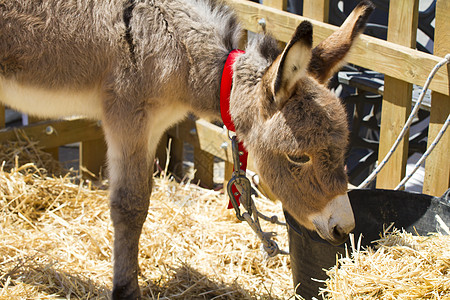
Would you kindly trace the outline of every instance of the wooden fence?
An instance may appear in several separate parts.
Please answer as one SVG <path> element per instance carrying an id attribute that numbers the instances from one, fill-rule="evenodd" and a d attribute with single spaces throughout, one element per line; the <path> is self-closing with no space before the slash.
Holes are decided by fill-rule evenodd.
<path id="1" fill-rule="evenodd" d="M 423 85 L 430 71 L 450 50 L 450 0 L 437 0 L 435 22 L 434 55 L 428 54 L 414 50 L 417 30 L 418 0 L 396 0 L 390 2 L 389 13 L 388 40 L 386 41 L 364 35 L 357 42 L 354 49 L 348 57 L 350 63 L 385 74 L 379 158 L 382 159 L 398 135 L 411 110 L 411 98 L 412 84 Z M 270 32 L 281 42 L 287 42 L 300 22 L 304 20 L 312 21 L 314 28 L 314 46 L 328 36 L 338 27 L 326 23 L 328 19 L 329 0 L 304 0 L 303 17 L 286 12 L 287 0 L 264 0 L 264 5 L 245 0 L 227 0 L 237 12 L 246 30 L 254 32 L 261 32 L 260 20 L 265 19 L 266 30 Z M 225 179 L 232 172 L 230 147 L 226 132 L 221 128 L 202 120 L 194 121 L 188 120 L 171 129 L 162 141 L 160 149 L 164 149 L 169 137 L 173 140 L 172 146 L 171 163 L 174 168 L 183 158 L 183 142 L 190 143 L 194 148 L 194 165 L 197 170 L 196 176 L 205 186 L 212 186 L 214 157 L 225 159 Z M 104 143 L 102 139 L 100 126 L 96 123 L 78 119 L 71 120 L 40 122 L 24 128 L 28 135 L 50 148 L 78 141 L 82 141 L 80 163 L 95 173 L 104 162 Z M 450 134 L 447 132 L 426 163 L 423 193 L 439 196 L 448 189 L 450 181 Z M 435 76 L 430 86 L 432 97 L 428 142 L 433 140 L 450 112 L 450 103 L 449 66 L 444 66 Z M 403 142 L 377 179 L 377 188 L 393 188 L 405 176 L 408 142 Z M 14 137 L 10 130 L 1 130 L 0 141 Z M 4 126 L 3 112 L 0 110 L 0 128 Z M 164 151 L 158 151 L 160 157 L 164 156 Z M 251 158 L 249 168 L 252 169 Z M 50 125 L 54 130 L 48 130 Z"/>
<path id="2" fill-rule="evenodd" d="M 80 142 L 79 150 L 80 170 L 86 170 L 86 172 L 82 171 L 83 175 L 90 177 L 90 174 L 99 174 L 102 170 L 106 161 L 106 144 L 104 140 L 100 122 L 94 122 L 79 118 L 67 118 L 59 120 L 32 120 L 28 126 L 19 127 L 28 138 L 35 141 L 39 141 L 39 145 L 52 154 L 55 159 L 59 159 L 59 153 L 58 148 L 65 145 Z M 5 128 L 5 108 L 0 105 L 0 138 L 0 142 L 17 139 L 16 128 Z"/>

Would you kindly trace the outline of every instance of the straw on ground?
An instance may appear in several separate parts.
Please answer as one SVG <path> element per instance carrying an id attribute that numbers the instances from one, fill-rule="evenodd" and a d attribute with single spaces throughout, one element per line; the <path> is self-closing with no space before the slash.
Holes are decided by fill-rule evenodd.
<path id="1" fill-rule="evenodd" d="M 109 215 L 107 191 L 89 188 L 82 184 L 73 184 L 69 176 L 56 178 L 46 177 L 31 163 L 10 171 L 0 170 L 0 299 L 45 299 L 57 297 L 83 299 L 105 299 L 109 297 L 112 269 L 112 242 L 113 230 Z M 251 230 L 245 224 L 237 222 L 232 212 L 225 209 L 226 201 L 221 193 L 204 189 L 189 183 L 180 184 L 168 177 L 156 178 L 148 216 L 141 239 L 140 254 L 141 270 L 140 283 L 145 299 L 289 299 L 293 293 L 289 257 L 281 256 L 267 260 L 259 248 L 260 244 Z M 282 233 L 276 242 L 287 248 L 287 236 L 284 228 L 268 224 L 263 224 L 267 230 L 275 230 Z M 259 201 L 258 205 L 266 211 L 281 213 L 280 205 L 269 202 Z"/>

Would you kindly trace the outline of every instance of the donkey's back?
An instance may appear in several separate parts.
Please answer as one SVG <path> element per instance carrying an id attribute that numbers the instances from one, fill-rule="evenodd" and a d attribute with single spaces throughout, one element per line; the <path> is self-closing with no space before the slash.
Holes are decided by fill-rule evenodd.
<path id="1" fill-rule="evenodd" d="M 209 1 L 183 1 L 178 0 L 142 1 L 120 0 L 105 1 L 85 0 L 77 1 L 51 0 L 37 1 L 19 0 L 15 1 L 1 1 L 0 6 L 0 100 L 13 108 L 32 114 L 50 117 L 79 114 L 98 119 L 102 119 L 102 100 L 110 90 L 128 98 L 156 102 L 161 98 L 179 100 L 182 94 L 184 101 L 189 103 L 189 98 L 206 98 L 212 95 L 192 95 L 204 86 L 205 79 L 216 84 L 216 74 L 210 75 L 207 70 L 211 70 L 211 56 L 216 60 L 223 61 L 231 46 L 223 36 L 237 33 L 229 30 L 227 24 L 230 12 L 219 6 L 215 9 Z M 190 74 L 195 74 L 195 79 L 189 79 Z"/>
<path id="2" fill-rule="evenodd" d="M 124 29 L 121 23 L 121 1 L 69 1 L 59 0 L 35 1 L 20 0 L 16 1 L 4 1 L 0 6 L 0 75 L 7 77 L 14 77 L 19 81 L 46 86 L 50 88 L 73 86 L 83 86 L 91 84 L 93 79 L 101 76 L 112 60 L 117 56 Z"/>
<path id="3" fill-rule="evenodd" d="M 32 114 L 50 117 L 57 117 L 74 114 L 81 114 L 96 118 L 100 116 L 100 86 L 104 77 L 119 53 L 120 37 L 120 21 L 119 1 L 108 3 L 104 1 L 34 1 L 20 0 L 18 1 L 4 1 L 0 6 L 0 99 L 11 107 Z"/>

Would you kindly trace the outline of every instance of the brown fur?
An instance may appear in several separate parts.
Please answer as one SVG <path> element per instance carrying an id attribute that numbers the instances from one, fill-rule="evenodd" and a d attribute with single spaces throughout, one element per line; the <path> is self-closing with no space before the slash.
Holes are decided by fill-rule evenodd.
<path id="1" fill-rule="evenodd" d="M 111 215 L 115 229 L 113 299 L 135 299 L 140 297 L 137 277 L 138 269 L 138 244 L 142 226 L 147 214 L 151 189 L 151 175 L 155 149 L 163 132 L 191 111 L 202 117 L 220 117 L 219 96 L 221 74 L 228 52 L 237 47 L 240 31 L 236 16 L 229 7 L 218 0 L 116 0 L 104 1 L 84 0 L 0 1 L 0 101 L 16 109 L 46 117 L 81 114 L 94 119 L 101 119 L 107 141 L 111 191 Z M 346 192 L 347 184 L 344 163 L 348 134 L 345 111 L 339 100 L 322 85 L 340 62 L 364 24 L 370 5 L 364 0 L 355 13 L 338 32 L 311 51 L 311 24 L 302 23 L 286 49 L 280 54 L 275 41 L 268 36 L 258 36 L 248 45 L 246 53 L 238 58 L 235 64 L 230 109 L 238 134 L 255 159 L 261 176 L 283 203 L 284 207 L 302 224 L 325 234 L 330 241 L 341 242 L 350 229 L 326 223 L 322 229 L 308 218 L 321 213 L 333 198 Z M 295 163 L 286 156 L 309 156 L 310 162 Z"/>
<path id="2" fill-rule="evenodd" d="M 327 82 L 332 75 L 340 68 L 343 66 L 345 56 L 346 56 L 350 49 L 354 40 L 364 29 L 368 18 L 374 9 L 375 7 L 369 0 L 362 0 L 342 25 L 341 30 L 337 31 L 317 46 L 313 51 L 313 58 L 310 63 L 308 72 L 320 82 L 323 83 Z"/>

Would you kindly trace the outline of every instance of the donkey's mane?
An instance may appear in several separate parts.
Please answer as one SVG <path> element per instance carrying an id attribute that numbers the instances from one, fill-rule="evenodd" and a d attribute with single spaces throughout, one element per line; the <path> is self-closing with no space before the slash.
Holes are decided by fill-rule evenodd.
<path id="1" fill-rule="evenodd" d="M 221 37 L 225 47 L 229 50 L 237 48 L 239 41 L 241 37 L 241 29 L 240 24 L 233 10 L 221 0 L 203 0 L 210 3 L 212 10 L 212 14 L 215 14 L 217 18 L 222 19 L 222 24 L 226 26 L 220 26 L 218 32 Z"/>
<path id="2" fill-rule="evenodd" d="M 201 17 L 206 26 L 211 26 L 215 29 L 217 40 L 221 42 L 222 46 L 228 51 L 237 48 L 241 35 L 241 27 L 236 15 L 232 9 L 222 0 L 194 0 L 192 3 L 196 11 Z"/>
<path id="3" fill-rule="evenodd" d="M 274 61 L 281 52 L 276 39 L 270 34 L 257 34 L 250 42 L 248 48 L 249 50 L 253 48 L 253 47 L 260 53 L 262 57 L 266 59 L 270 62 Z"/>

